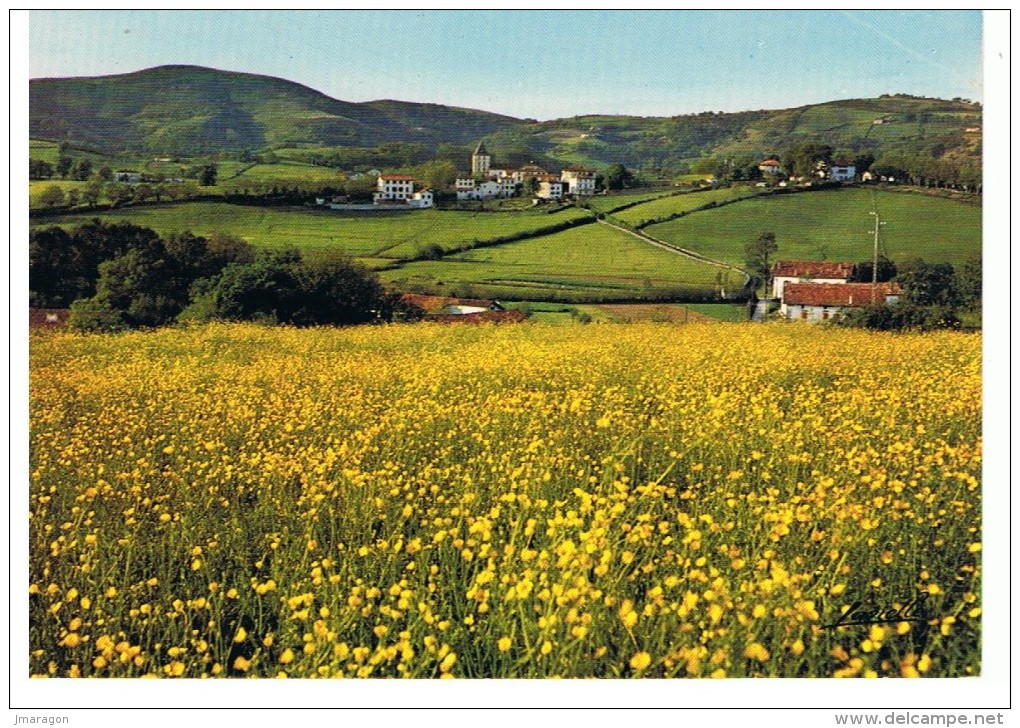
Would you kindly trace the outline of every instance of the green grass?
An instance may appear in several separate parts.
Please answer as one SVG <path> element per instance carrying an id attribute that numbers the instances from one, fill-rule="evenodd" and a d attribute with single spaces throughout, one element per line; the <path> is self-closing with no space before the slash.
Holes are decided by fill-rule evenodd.
<path id="1" fill-rule="evenodd" d="M 530 320 L 544 323 L 557 324 L 565 324 L 577 321 L 580 316 L 587 316 L 591 322 L 614 322 L 613 318 L 597 305 L 578 304 L 544 301 L 521 301 L 519 302 L 504 302 L 505 308 L 513 310 L 523 310 L 528 312 Z"/>
<path id="2" fill-rule="evenodd" d="M 267 183 L 292 184 L 301 183 L 337 183 L 341 181 L 342 177 L 338 171 L 331 168 L 296 162 L 282 162 L 274 164 L 264 164 L 246 165 L 235 172 L 236 176 L 223 177 L 222 182 L 230 182 L 229 186 L 235 188 L 242 188 L 247 184 L 258 184 L 263 185 Z"/>
<path id="3" fill-rule="evenodd" d="M 51 186 L 56 186 L 62 189 L 66 193 L 72 190 L 81 190 L 89 183 L 84 181 L 52 179 L 50 180 L 33 180 L 29 181 L 30 207 L 35 207 L 39 205 L 35 200 L 40 193 Z"/>
<path id="4" fill-rule="evenodd" d="M 765 229 L 775 232 L 779 246 L 778 258 L 794 259 L 862 261 L 870 259 L 873 248 L 872 189 L 853 188 L 766 197 L 742 202 L 648 227 L 646 233 L 713 258 L 739 265 L 743 263 L 745 245 Z M 874 191 L 878 210 L 884 223 L 881 234 L 884 252 L 895 262 L 918 257 L 934 262 L 961 263 L 981 252 L 981 208 L 950 200 L 921 195 L 885 192 Z"/>
<path id="5" fill-rule="evenodd" d="M 394 259 L 413 256 L 423 248 L 434 243 L 446 249 L 455 249 L 471 243 L 540 228 L 587 215 L 586 211 L 570 209 L 551 215 L 541 211 L 505 213 L 431 210 L 403 212 L 343 212 L 309 208 L 286 209 L 236 205 L 216 202 L 193 202 L 169 205 L 128 208 L 103 213 L 98 217 L 112 221 L 127 221 L 153 229 L 162 234 L 187 230 L 201 235 L 220 232 L 241 237 L 259 247 L 274 249 L 295 247 L 309 255 L 337 249 L 357 257 Z M 46 219 L 42 224 L 78 225 L 92 216 L 68 215 Z"/>
<path id="6" fill-rule="evenodd" d="M 31 159 L 37 159 L 48 163 L 52 165 L 56 165 L 59 154 L 59 146 L 57 143 L 41 140 L 33 140 L 29 140 L 29 154 Z"/>
<path id="7" fill-rule="evenodd" d="M 476 249 L 434 261 L 421 261 L 383 272 L 381 277 L 408 289 L 434 291 L 459 291 L 461 295 L 474 294 L 541 300 L 588 297 L 615 300 L 640 297 L 670 290 L 694 287 L 715 288 L 720 269 L 653 247 L 624 232 L 601 225 L 587 225 L 555 234 L 494 247 Z"/>
<path id="8" fill-rule="evenodd" d="M 741 187 L 731 187 L 701 191 L 685 194 L 663 197 L 619 212 L 613 216 L 630 225 L 640 226 L 650 221 L 659 220 L 684 212 L 689 212 L 712 202 L 719 203 L 752 196 L 758 193 L 755 188 Z"/>
<path id="9" fill-rule="evenodd" d="M 651 191 L 646 189 L 639 191 L 631 191 L 611 193 L 603 196 L 590 197 L 585 203 L 595 212 L 608 213 L 621 207 L 641 201 L 648 201 L 672 194 L 672 190 L 660 190 Z"/>

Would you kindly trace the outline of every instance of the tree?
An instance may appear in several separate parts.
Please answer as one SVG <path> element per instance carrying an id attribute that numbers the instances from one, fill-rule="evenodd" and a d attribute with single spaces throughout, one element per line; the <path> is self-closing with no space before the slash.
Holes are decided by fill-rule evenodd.
<path id="1" fill-rule="evenodd" d="M 133 197 L 133 193 L 130 186 L 122 183 L 111 182 L 106 184 L 105 191 L 106 196 L 115 208 L 126 202 L 130 201 Z"/>
<path id="2" fill-rule="evenodd" d="M 345 258 L 311 261 L 295 268 L 295 278 L 298 288 L 297 302 L 290 322 L 299 325 L 348 325 L 370 322 L 387 313 L 383 311 L 385 291 L 377 278 L 362 267 Z"/>
<path id="3" fill-rule="evenodd" d="M 795 176 L 813 176 L 818 162 L 831 163 L 833 151 L 832 146 L 819 144 L 814 142 L 802 142 L 786 152 L 783 161 L 786 169 L 791 170 Z"/>
<path id="4" fill-rule="evenodd" d="M 222 270 L 213 292 L 216 318 L 231 320 L 265 320 L 274 322 L 289 322 L 295 307 L 297 285 L 294 276 L 294 269 L 301 257 L 295 250 L 281 253 L 262 252 L 252 263 L 228 265 Z"/>
<path id="5" fill-rule="evenodd" d="M 34 159 L 30 159 L 29 166 L 29 180 L 39 180 L 48 179 L 53 176 L 54 172 L 53 166 L 42 160 Z"/>
<path id="6" fill-rule="evenodd" d="M 78 159 L 74 164 L 70 171 L 70 175 L 73 179 L 81 181 L 87 180 L 91 176 L 93 167 L 91 160 L 84 157 Z"/>
<path id="7" fill-rule="evenodd" d="M 885 257 L 879 257 L 877 269 L 878 273 L 876 282 L 888 282 L 897 276 L 897 268 L 894 262 Z M 871 283 L 873 278 L 872 272 L 873 262 L 869 260 L 860 262 L 855 264 L 851 280 L 853 282 L 858 282 Z"/>
<path id="8" fill-rule="evenodd" d="M 745 246 L 745 261 L 748 271 L 755 283 L 754 288 L 764 284 L 767 296 L 771 275 L 772 258 L 778 251 L 778 244 L 775 234 L 770 231 L 762 231 L 756 239 Z"/>
<path id="9" fill-rule="evenodd" d="M 425 182 L 427 186 L 437 190 L 443 189 L 452 185 L 457 177 L 457 171 L 456 167 L 452 162 L 446 161 L 430 161 L 418 166 L 415 171 L 415 177 Z"/>
<path id="10" fill-rule="evenodd" d="M 90 180 L 82 190 L 82 201 L 86 203 L 89 207 L 94 207 L 102 196 L 103 190 L 103 183 L 99 180 Z"/>
<path id="11" fill-rule="evenodd" d="M 72 167 L 74 161 L 71 157 L 62 155 L 58 159 L 56 167 L 56 171 L 59 176 L 66 178 Z"/>
<path id="12" fill-rule="evenodd" d="M 48 186 L 39 194 L 38 201 L 43 205 L 50 208 L 56 207 L 64 203 L 66 198 L 64 190 L 58 184 L 53 184 Z"/>
<path id="13" fill-rule="evenodd" d="M 906 302 L 924 306 L 942 306 L 955 309 L 962 302 L 955 271 L 951 264 L 943 263 L 929 263 L 916 259 L 904 264 L 896 279 L 903 289 Z"/>
<path id="14" fill-rule="evenodd" d="M 98 170 L 97 174 L 99 179 L 105 181 L 109 181 L 113 180 L 113 171 L 109 166 L 105 165 Z"/>
<path id="15" fill-rule="evenodd" d="M 610 190 L 620 190 L 629 188 L 635 186 L 636 179 L 634 174 L 622 164 L 615 164 L 607 169 L 605 175 L 605 180 L 606 188 Z"/>
<path id="16" fill-rule="evenodd" d="M 133 195 L 135 201 L 140 202 L 144 202 L 146 201 L 154 196 L 154 190 L 149 184 L 140 184 L 134 188 Z"/>
<path id="17" fill-rule="evenodd" d="M 960 268 L 958 272 L 958 279 L 959 291 L 962 302 L 967 307 L 979 309 L 982 304 L 982 261 L 978 256 L 967 260 Z"/>
<path id="18" fill-rule="evenodd" d="M 218 170 L 216 163 L 205 164 L 200 170 L 199 175 L 199 184 L 204 187 L 215 186 L 217 179 Z"/>

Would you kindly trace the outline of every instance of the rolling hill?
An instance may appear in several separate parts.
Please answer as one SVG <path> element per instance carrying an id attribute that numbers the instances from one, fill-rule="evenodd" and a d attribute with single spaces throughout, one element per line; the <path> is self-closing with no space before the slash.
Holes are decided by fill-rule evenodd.
<path id="1" fill-rule="evenodd" d="M 394 143 L 419 144 L 427 157 L 442 143 L 458 150 L 484 137 L 499 160 L 515 162 L 524 158 L 593 165 L 623 164 L 636 169 L 679 170 L 693 160 L 710 156 L 729 158 L 777 154 L 801 142 L 818 142 L 852 153 L 925 155 L 959 162 L 980 160 L 981 108 L 979 104 L 899 95 L 836 101 L 790 109 L 730 113 L 712 112 L 670 117 L 588 116 L 539 122 L 470 109 L 389 100 L 355 103 L 334 99 L 305 86 L 284 79 L 191 66 L 174 65 L 103 77 L 34 79 L 30 84 L 30 134 L 33 139 L 61 141 L 100 152 L 191 156 L 295 148 L 333 149 L 374 147 Z"/>
<path id="2" fill-rule="evenodd" d="M 85 78 L 32 79 L 30 86 L 30 135 L 34 138 L 61 140 L 113 152 L 140 151 L 165 154 L 187 155 L 253 150 L 309 143 L 325 146 L 371 146 L 396 141 L 465 143 L 523 122 L 511 118 L 485 112 L 435 105 L 385 101 L 354 103 L 337 100 L 302 85 L 278 78 L 189 66 L 164 66 L 128 74 Z"/>

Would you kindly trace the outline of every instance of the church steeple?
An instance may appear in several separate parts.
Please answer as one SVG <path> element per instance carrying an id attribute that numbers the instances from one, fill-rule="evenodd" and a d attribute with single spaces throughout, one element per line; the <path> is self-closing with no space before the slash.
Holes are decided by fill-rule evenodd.
<path id="1" fill-rule="evenodd" d="M 484 140 L 479 142 L 471 158 L 472 164 L 472 175 L 477 175 L 486 176 L 489 170 L 491 162 L 491 156 L 486 148 Z"/>

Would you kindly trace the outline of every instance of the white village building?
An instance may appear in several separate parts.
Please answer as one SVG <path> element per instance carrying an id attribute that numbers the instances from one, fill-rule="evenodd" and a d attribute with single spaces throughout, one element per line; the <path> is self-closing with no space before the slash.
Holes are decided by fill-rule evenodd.
<path id="1" fill-rule="evenodd" d="M 385 202 L 405 201 L 411 198 L 413 194 L 414 178 L 408 175 L 390 174 L 388 175 L 380 175 L 377 181 L 377 190 L 373 196 L 373 201 L 377 204 Z"/>
<path id="2" fill-rule="evenodd" d="M 788 260 L 775 262 L 772 269 L 773 297 L 777 299 L 782 299 L 785 285 L 789 283 L 808 283 L 845 284 L 849 282 L 853 274 L 854 264 L 846 262 L 828 262 Z"/>
<path id="3" fill-rule="evenodd" d="M 534 196 L 543 199 L 560 199 L 566 195 L 587 196 L 595 193 L 596 171 L 582 167 L 570 167 L 563 169 L 560 175 L 552 174 L 534 164 L 523 165 L 519 168 L 492 167 L 492 158 L 483 141 L 479 143 L 471 157 L 471 175 L 462 173 L 455 179 L 454 188 L 458 200 L 479 200 L 514 196 L 525 181 L 534 179 L 539 183 Z"/>

